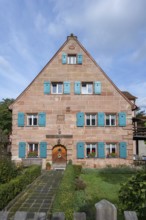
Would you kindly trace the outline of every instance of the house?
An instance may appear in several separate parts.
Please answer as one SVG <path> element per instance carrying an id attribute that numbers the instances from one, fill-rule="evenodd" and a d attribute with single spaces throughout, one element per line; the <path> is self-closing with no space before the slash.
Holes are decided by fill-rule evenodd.
<path id="1" fill-rule="evenodd" d="M 131 164 L 133 160 L 133 145 L 132 118 L 134 115 L 135 104 L 128 99 L 124 93 L 120 91 L 112 81 L 101 68 L 73 34 L 71 34 L 57 52 L 25 90 L 22 92 L 11 106 L 13 117 L 12 148 L 12 159 L 16 161 L 32 156 L 43 159 L 43 161 L 48 161 L 55 166 L 55 164 L 65 164 L 71 160 L 75 164 L 81 164 L 85 167 L 103 167 L 107 165 Z"/>

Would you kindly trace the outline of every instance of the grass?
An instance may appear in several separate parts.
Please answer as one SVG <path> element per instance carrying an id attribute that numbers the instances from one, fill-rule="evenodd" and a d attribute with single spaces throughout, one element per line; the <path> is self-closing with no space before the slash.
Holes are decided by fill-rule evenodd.
<path id="1" fill-rule="evenodd" d="M 116 205 L 117 209 L 119 204 L 118 195 L 121 183 L 123 183 L 128 180 L 129 177 L 135 173 L 135 170 L 126 167 L 122 167 L 114 168 L 109 167 L 109 168 L 102 169 L 96 170 L 98 169 L 83 169 L 79 177 L 85 182 L 86 186 L 85 190 L 75 190 L 75 186 L 72 185 L 72 191 L 68 194 L 72 193 L 72 200 L 73 204 L 72 210 L 76 211 L 77 212 L 85 212 L 87 216 L 87 220 L 91 220 L 95 219 L 95 204 L 100 201 L 100 200 L 105 199 Z M 118 220 L 122 220 L 123 219 L 119 214 L 118 219 Z M 69 195 L 68 196 L 66 192 L 65 196 L 66 200 Z M 69 180 L 65 174 L 65 179 L 66 177 L 68 182 Z M 71 182 L 73 183 L 73 178 L 71 178 Z M 65 219 L 69 220 L 69 217 Z M 75 183 L 75 178 L 74 181 Z"/>

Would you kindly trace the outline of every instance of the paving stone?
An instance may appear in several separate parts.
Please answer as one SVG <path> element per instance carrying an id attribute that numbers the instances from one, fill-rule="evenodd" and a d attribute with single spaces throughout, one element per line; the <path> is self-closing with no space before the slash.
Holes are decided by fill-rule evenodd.
<path id="1" fill-rule="evenodd" d="M 0 220 L 7 220 L 8 214 L 8 212 L 4 211 L 0 211 Z"/>
<path id="2" fill-rule="evenodd" d="M 26 220 L 27 212 L 23 212 L 17 211 L 19 212 L 16 212 L 14 219 L 15 220 L 21 220 L 19 219 L 23 220 Z"/>

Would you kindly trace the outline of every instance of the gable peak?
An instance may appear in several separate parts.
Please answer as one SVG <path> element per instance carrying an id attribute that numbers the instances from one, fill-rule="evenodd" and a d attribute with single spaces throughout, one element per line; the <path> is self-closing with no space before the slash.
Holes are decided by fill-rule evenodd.
<path id="1" fill-rule="evenodd" d="M 67 40 L 73 39 L 77 40 L 77 36 L 76 36 L 72 33 L 71 32 L 70 36 L 67 36 Z"/>

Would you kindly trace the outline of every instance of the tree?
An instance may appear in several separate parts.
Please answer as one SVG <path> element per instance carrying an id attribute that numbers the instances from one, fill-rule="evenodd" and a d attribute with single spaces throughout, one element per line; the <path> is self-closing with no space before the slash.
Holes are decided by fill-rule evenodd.
<path id="1" fill-rule="evenodd" d="M 9 109 L 9 105 L 14 101 L 14 99 L 10 99 L 6 98 L 8 99 L 3 99 L 0 103 L 0 129 L 2 130 L 3 134 L 9 135 L 11 133 L 12 129 L 12 113 Z"/>
<path id="2" fill-rule="evenodd" d="M 145 127 L 145 125 L 146 121 L 142 119 L 144 118 L 142 117 L 146 117 L 146 114 L 144 110 L 140 110 L 140 109 L 139 107 L 136 113 L 136 118 L 139 119 L 138 124 L 139 127 Z"/>
<path id="3" fill-rule="evenodd" d="M 14 99 L 10 99 L 6 98 L 8 99 L 2 99 L 4 100 L 0 101 L 0 150 L 1 156 L 5 150 L 6 151 L 7 146 L 9 142 L 9 135 L 11 134 L 12 128 L 12 113 L 9 109 L 9 105 L 14 101 Z"/>

